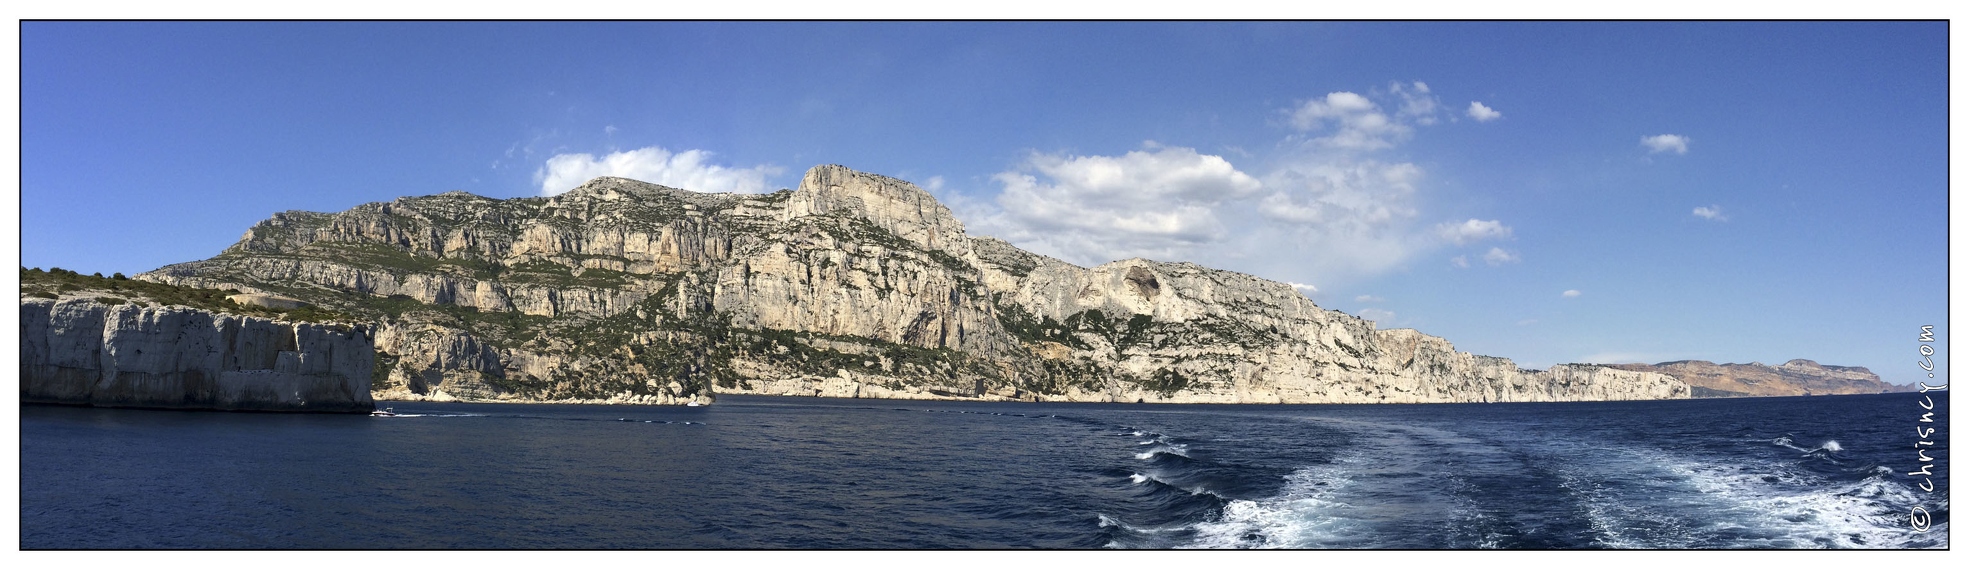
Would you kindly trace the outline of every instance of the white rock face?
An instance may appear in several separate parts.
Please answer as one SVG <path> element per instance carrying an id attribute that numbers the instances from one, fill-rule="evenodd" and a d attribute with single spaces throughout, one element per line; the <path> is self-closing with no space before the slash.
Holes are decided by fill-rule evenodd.
<path id="1" fill-rule="evenodd" d="M 23 402 L 126 407 L 268 411 L 367 412 L 374 408 L 369 389 L 375 349 L 367 328 L 280 322 L 173 307 L 108 306 L 89 300 L 21 300 L 21 397 Z"/>
<path id="2" fill-rule="evenodd" d="M 1525 371 L 1506 359 L 1459 353 L 1445 340 L 1408 329 L 1377 330 L 1372 322 L 1319 307 L 1286 284 L 1190 264 L 1128 259 L 1087 269 L 1021 250 L 998 239 L 969 236 L 950 210 L 909 182 L 822 165 L 807 172 L 797 189 L 762 195 L 701 194 L 617 178 L 598 178 L 555 197 L 496 200 L 458 193 L 369 204 L 338 214 L 287 212 L 261 223 L 218 258 L 162 268 L 139 278 L 183 285 L 293 295 L 338 310 L 381 315 L 378 339 L 392 389 L 420 397 L 502 400 L 681 402 L 719 392 L 857 397 L 1244 403 L 1545 401 L 1686 398 L 1689 386 L 1662 374 L 1584 365 Z M 425 307 L 382 309 L 393 296 Z"/>

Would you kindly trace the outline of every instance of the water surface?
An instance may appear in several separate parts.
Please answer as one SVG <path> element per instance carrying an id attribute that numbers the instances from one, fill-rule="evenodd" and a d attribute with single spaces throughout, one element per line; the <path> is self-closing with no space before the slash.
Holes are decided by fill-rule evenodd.
<path id="1" fill-rule="evenodd" d="M 707 407 L 393 403 L 405 417 L 180 412 L 29 406 L 21 407 L 21 546 L 27 548 L 1816 548 L 1947 547 L 1946 467 L 1938 467 L 1934 493 L 1915 487 L 1917 395 L 1546 404 L 1224 406 L 927 402 L 731 396 Z M 1908 512 L 1917 505 L 1934 514 L 1934 528 L 1922 534 L 1909 529 Z M 1932 456 L 1946 466 L 1943 423 Z"/>

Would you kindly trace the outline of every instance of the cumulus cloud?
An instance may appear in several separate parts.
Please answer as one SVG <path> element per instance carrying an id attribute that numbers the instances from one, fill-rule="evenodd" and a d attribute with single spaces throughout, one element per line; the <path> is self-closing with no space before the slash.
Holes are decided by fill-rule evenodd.
<path id="1" fill-rule="evenodd" d="M 554 155 L 535 174 L 535 180 L 541 184 L 541 194 L 550 196 L 565 192 L 595 177 L 610 176 L 626 178 L 683 189 L 704 192 L 725 192 L 758 193 L 768 190 L 767 178 L 779 174 L 782 170 L 776 166 L 763 165 L 747 168 L 736 168 L 708 163 L 713 153 L 695 149 L 673 153 L 657 146 L 611 153 L 601 157 L 584 153 Z"/>
<path id="2" fill-rule="evenodd" d="M 1671 152 L 1680 155 L 1687 153 L 1690 139 L 1684 136 L 1671 134 L 1661 134 L 1642 138 L 1641 143 L 1652 154 Z"/>
<path id="3" fill-rule="evenodd" d="M 1254 195 L 1262 184 L 1218 156 L 1199 153 L 1191 148 L 1150 146 L 1147 150 L 1132 151 L 1122 156 L 1074 156 L 1034 153 L 1019 170 L 1002 172 L 993 177 L 1003 188 L 997 202 L 1002 215 L 985 220 L 981 228 L 1007 231 L 1006 239 L 1023 243 L 1041 242 L 1054 252 L 1080 262 L 1104 262 L 1116 257 L 1137 256 L 1165 257 L 1186 246 L 1222 238 L 1226 231 L 1215 210 L 1224 201 Z"/>
<path id="4" fill-rule="evenodd" d="M 1405 141 L 1418 127 L 1457 111 L 1441 104 L 1428 84 L 1406 81 L 1368 92 L 1335 91 L 1283 110 L 1281 125 L 1290 131 L 1260 172 L 1240 169 L 1232 160 L 1248 160 L 1250 154 L 1228 150 L 1222 156 L 1182 147 L 1153 144 L 1114 156 L 1035 152 L 990 180 L 1000 189 L 995 197 L 972 199 L 960 193 L 942 196 L 973 233 L 999 237 L 1025 248 L 1082 265 L 1095 265 L 1129 257 L 1194 261 L 1270 277 L 1322 283 L 1328 286 L 1385 272 L 1431 249 L 1511 238 L 1511 229 L 1499 220 L 1448 221 L 1438 226 L 1419 222 L 1426 203 L 1420 196 L 1428 175 L 1418 164 L 1385 158 L 1382 151 Z"/>
<path id="5" fill-rule="evenodd" d="M 1477 101 L 1472 101 L 1466 111 L 1467 115 L 1479 122 L 1486 122 L 1501 118 L 1503 114 Z"/>
<path id="6" fill-rule="evenodd" d="M 1397 142 L 1407 138 L 1413 131 L 1412 127 L 1398 122 L 1383 112 L 1379 106 L 1364 96 L 1351 92 L 1333 92 L 1324 97 L 1303 102 L 1290 113 L 1290 124 L 1301 131 L 1325 130 L 1331 125 L 1333 134 L 1314 140 L 1321 145 L 1334 148 L 1354 150 L 1372 150 L 1390 148 Z"/>
<path id="7" fill-rule="evenodd" d="M 1569 289 L 1562 292 L 1561 295 L 1564 298 L 1574 298 L 1579 297 L 1582 293 L 1577 290 L 1573 290 Z"/>
<path id="8" fill-rule="evenodd" d="M 1709 220 L 1720 222 L 1727 221 L 1728 217 L 1724 214 L 1719 206 L 1711 205 L 1712 206 L 1695 207 L 1692 215 Z"/>
<path id="9" fill-rule="evenodd" d="M 1378 323 L 1392 321 L 1396 315 L 1396 312 L 1373 308 L 1360 310 L 1359 316 L 1364 319 Z"/>
<path id="10" fill-rule="evenodd" d="M 1516 254 L 1497 247 L 1493 247 L 1487 252 L 1482 257 L 1485 262 L 1492 266 L 1497 266 L 1509 263 L 1515 263 L 1520 261 L 1520 257 Z"/>
<path id="11" fill-rule="evenodd" d="M 1498 220 L 1484 220 L 1470 219 L 1460 223 L 1445 223 L 1437 226 L 1437 234 L 1445 240 L 1460 246 L 1469 243 L 1490 239 L 1509 238 L 1513 231 Z"/>

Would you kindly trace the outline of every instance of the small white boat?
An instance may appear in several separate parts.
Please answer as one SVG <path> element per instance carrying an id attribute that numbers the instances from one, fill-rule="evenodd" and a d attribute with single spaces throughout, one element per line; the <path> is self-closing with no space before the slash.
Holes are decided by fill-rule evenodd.
<path id="1" fill-rule="evenodd" d="M 705 405 L 697 401 L 692 401 L 686 404 L 687 407 L 699 407 Z"/>
<path id="2" fill-rule="evenodd" d="M 393 412 L 393 407 L 388 407 L 381 409 L 372 411 L 371 416 L 374 417 L 394 417 L 399 415 Z"/>

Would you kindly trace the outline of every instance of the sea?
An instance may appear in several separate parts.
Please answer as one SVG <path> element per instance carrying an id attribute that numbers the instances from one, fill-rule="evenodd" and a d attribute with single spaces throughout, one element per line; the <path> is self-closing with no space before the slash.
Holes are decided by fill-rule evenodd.
<path id="1" fill-rule="evenodd" d="M 1947 392 L 1936 392 L 1931 424 L 1917 394 L 1619 402 L 1394 405 L 1178 405 L 1001 403 L 726 396 L 704 407 L 386 402 L 399 417 L 166 411 L 37 406 L 20 407 L 20 547 L 30 549 L 1606 549 L 1916 549 L 1949 547 Z M 1908 475 L 1930 464 L 1933 477 Z"/>

